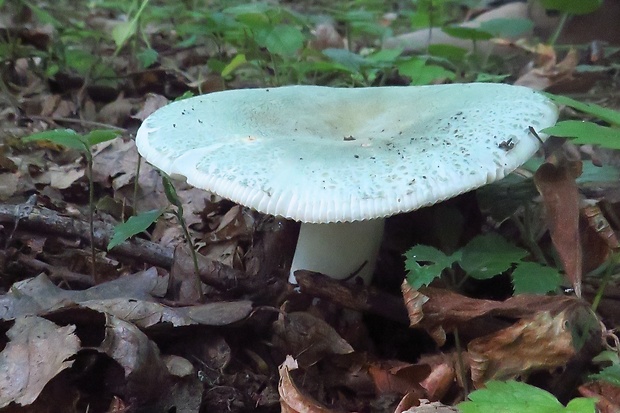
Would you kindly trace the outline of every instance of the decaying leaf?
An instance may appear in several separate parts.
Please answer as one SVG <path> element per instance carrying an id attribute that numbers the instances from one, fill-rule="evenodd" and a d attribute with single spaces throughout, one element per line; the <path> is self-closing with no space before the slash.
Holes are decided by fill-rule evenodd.
<path id="1" fill-rule="evenodd" d="M 63 370 L 69 368 L 73 363 L 69 358 L 75 355 L 80 348 L 80 341 L 74 333 L 76 327 L 71 325 L 61 327 L 46 319 L 34 316 L 24 316 L 16 319 L 13 326 L 6 334 L 10 340 L 0 355 L 0 407 L 4 407 L 13 402 L 23 406 L 33 403 L 50 380 Z"/>
<path id="2" fill-rule="evenodd" d="M 582 396 L 597 399 L 597 408 L 599 413 L 616 413 L 620 411 L 620 387 L 601 381 L 596 381 L 587 383 L 579 387 L 579 392 Z"/>
<path id="3" fill-rule="evenodd" d="M 295 384 L 291 376 L 291 371 L 296 370 L 298 366 L 297 362 L 290 354 L 283 363 L 278 367 L 280 378 L 278 386 L 278 390 L 280 395 L 280 401 L 282 412 L 286 412 L 293 413 L 297 412 L 312 413 L 331 413 L 335 411 L 328 408 L 312 398 L 312 397 L 303 393 Z"/>
<path id="4" fill-rule="evenodd" d="M 419 397 L 423 395 L 423 391 L 420 383 L 430 374 L 431 370 L 430 366 L 423 364 L 413 364 L 397 361 L 384 361 L 371 363 L 368 370 L 372 378 L 379 394 L 386 393 L 395 393 L 403 395 L 410 393 L 414 393 Z"/>
<path id="5" fill-rule="evenodd" d="M 281 316 L 273 324 L 274 335 L 273 339 L 273 343 L 287 354 L 293 354 L 298 358 L 298 362 L 303 366 L 309 366 L 314 364 L 328 355 L 335 354 L 348 354 L 354 351 L 350 344 L 346 341 L 326 322 L 306 312 L 293 312 Z"/>
<path id="6" fill-rule="evenodd" d="M 536 90 L 545 90 L 554 85 L 571 79 L 576 67 L 579 62 L 579 57 L 577 51 L 573 49 L 569 51 L 562 61 L 558 63 L 556 54 L 551 46 L 542 45 L 538 45 L 532 48 L 527 46 L 522 43 L 517 42 L 521 47 L 536 52 L 539 60 L 536 66 L 529 68 L 529 70 L 515 81 L 515 85 L 526 86 Z"/>
<path id="7" fill-rule="evenodd" d="M 481 337 L 471 341 L 468 346 L 472 379 L 476 387 L 482 386 L 486 381 L 494 379 L 501 380 L 511 379 L 534 370 L 548 370 L 565 365 L 576 353 L 572 340 L 571 332 L 565 326 L 571 311 L 566 310 L 554 315 L 547 311 L 542 311 L 530 317 L 524 318 L 513 325 L 496 333 Z"/>
<path id="8" fill-rule="evenodd" d="M 534 176 L 534 181 L 538 190 L 542 195 L 546 213 L 546 219 L 552 241 L 560 257 L 567 277 L 574 289 L 577 296 L 581 297 L 582 255 L 579 227 L 579 209 L 580 195 L 575 179 L 581 175 L 582 165 L 581 161 L 558 160 L 551 156 L 548 161 L 539 167 Z"/>

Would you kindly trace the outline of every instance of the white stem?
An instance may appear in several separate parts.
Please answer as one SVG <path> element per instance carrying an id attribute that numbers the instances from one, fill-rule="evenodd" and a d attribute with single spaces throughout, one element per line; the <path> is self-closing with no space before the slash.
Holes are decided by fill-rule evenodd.
<path id="1" fill-rule="evenodd" d="M 354 274 L 363 279 L 366 284 L 370 283 L 375 267 L 376 260 L 382 239 L 385 219 L 374 219 L 372 220 L 339 223 L 319 224 L 302 223 L 289 279 L 292 284 L 297 284 L 293 274 L 295 270 L 303 269 L 319 272 L 330 276 L 336 279 L 345 279 Z"/>

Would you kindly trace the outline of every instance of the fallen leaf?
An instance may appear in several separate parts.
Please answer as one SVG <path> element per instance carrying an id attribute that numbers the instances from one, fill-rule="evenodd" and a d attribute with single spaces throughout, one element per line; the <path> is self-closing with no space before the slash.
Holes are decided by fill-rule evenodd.
<path id="1" fill-rule="evenodd" d="M 579 227 L 579 209 L 580 195 L 575 179 L 581 175 L 582 161 L 569 161 L 550 157 L 550 159 L 539 167 L 534 176 L 535 185 L 542 196 L 546 214 L 546 220 L 552 241 L 560 257 L 565 272 L 575 291 L 576 296 L 581 297 L 582 255 Z"/>
<path id="2" fill-rule="evenodd" d="M 522 319 L 513 325 L 496 333 L 475 339 L 469 343 L 468 348 L 472 380 L 476 388 L 482 387 L 487 380 L 503 380 L 515 378 L 537 370 L 551 370 L 556 367 L 564 366 L 576 353 L 572 340 L 571 332 L 565 326 L 571 311 L 566 310 L 554 315 L 547 311 L 542 311 L 530 317 Z"/>
<path id="3" fill-rule="evenodd" d="M 273 324 L 274 336 L 272 340 L 275 346 L 279 348 L 288 354 L 292 354 L 298 357 L 298 362 L 303 366 L 309 366 L 314 364 L 328 355 L 337 354 L 348 354 L 354 351 L 350 344 L 343 339 L 328 323 L 306 312 L 292 312 L 294 313 L 281 314 L 278 319 Z"/>
<path id="4" fill-rule="evenodd" d="M 13 402 L 23 406 L 34 402 L 50 380 L 60 372 L 70 367 L 73 363 L 69 358 L 75 355 L 80 348 L 80 341 L 74 333 L 76 327 L 72 325 L 61 327 L 48 320 L 34 316 L 24 316 L 16 319 L 13 325 L 6 334 L 9 340 L 6 346 L 0 354 L 0 407 L 4 407 Z"/>
<path id="5" fill-rule="evenodd" d="M 280 401 L 282 412 L 288 412 L 292 413 L 296 412 L 311 413 L 331 413 L 336 411 L 328 408 L 312 398 L 312 397 L 303 393 L 295 384 L 291 376 L 291 372 L 295 370 L 299 367 L 295 359 L 290 354 L 278 368 L 280 379 L 279 378 L 278 390 L 281 398 Z"/>

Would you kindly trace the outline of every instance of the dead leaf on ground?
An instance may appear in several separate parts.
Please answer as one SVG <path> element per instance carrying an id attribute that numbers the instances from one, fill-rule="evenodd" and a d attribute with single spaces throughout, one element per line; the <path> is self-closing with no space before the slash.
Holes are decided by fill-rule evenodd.
<path id="1" fill-rule="evenodd" d="M 457 408 L 450 406 L 445 405 L 439 402 L 430 402 L 427 400 L 422 400 L 420 406 L 413 407 L 409 409 L 402 412 L 403 413 L 458 413 L 459 411 Z"/>
<path id="2" fill-rule="evenodd" d="M 582 167 L 582 162 L 556 158 L 552 156 L 549 160 L 540 166 L 534 176 L 534 181 L 538 190 L 542 196 L 546 214 L 546 220 L 552 241 L 559 255 L 567 277 L 574 289 L 577 297 L 581 297 L 582 257 L 582 252 L 580 240 L 579 219 L 580 193 L 575 179 L 581 175 Z"/>
<path id="3" fill-rule="evenodd" d="M 542 311 L 530 317 L 522 319 L 510 327 L 493 334 L 478 338 L 469 343 L 468 348 L 472 380 L 477 388 L 483 386 L 486 381 L 512 379 L 536 370 L 551 370 L 557 367 L 564 366 L 577 353 L 573 344 L 571 331 L 566 328 L 567 318 L 571 316 L 570 310 L 565 310 L 555 315 L 548 311 Z"/>
<path id="4" fill-rule="evenodd" d="M 328 408 L 300 390 L 294 382 L 291 373 L 299 367 L 297 362 L 290 354 L 283 363 L 278 368 L 280 378 L 278 386 L 278 390 L 281 398 L 280 401 L 281 408 L 283 413 L 294 413 L 298 412 L 311 413 L 334 413 L 337 411 Z"/>
<path id="5" fill-rule="evenodd" d="M 278 319 L 273 324 L 274 335 L 272 340 L 275 346 L 287 354 L 292 354 L 296 356 L 300 364 L 305 367 L 312 365 L 328 355 L 337 354 L 348 354 L 354 351 L 350 344 L 343 339 L 328 323 L 306 312 L 292 312 L 294 313 L 281 314 Z"/>
<path id="6" fill-rule="evenodd" d="M 386 393 L 397 393 L 403 395 L 414 392 L 417 394 L 418 398 L 423 396 L 423 390 L 420 384 L 430 374 L 431 370 L 430 366 L 423 364 L 412 364 L 394 360 L 386 360 L 378 362 L 371 363 L 368 368 L 369 372 L 373 379 L 379 394 Z"/>
<path id="7" fill-rule="evenodd" d="M 611 384 L 603 381 L 596 381 L 587 383 L 579 387 L 579 393 L 584 397 L 588 397 L 596 399 L 597 403 L 596 405 L 599 413 L 616 413 L 620 411 L 620 387 Z"/>
<path id="8" fill-rule="evenodd" d="M 61 327 L 48 320 L 34 316 L 24 316 L 16 319 L 13 325 L 6 334 L 9 342 L 0 354 L 0 407 L 4 407 L 13 402 L 23 406 L 34 402 L 50 380 L 63 370 L 69 368 L 74 363 L 69 358 L 75 355 L 80 348 L 80 342 L 75 333 L 75 326 L 70 325 Z"/>
<path id="9" fill-rule="evenodd" d="M 538 45 L 532 49 L 518 42 L 516 43 L 524 48 L 532 50 L 537 54 L 538 62 L 526 70 L 528 71 L 517 79 L 513 84 L 529 87 L 536 90 L 545 90 L 562 82 L 570 81 L 579 62 L 579 57 L 577 51 L 573 49 L 570 50 L 561 62 L 557 63 L 557 57 L 554 50 L 550 46 Z"/>

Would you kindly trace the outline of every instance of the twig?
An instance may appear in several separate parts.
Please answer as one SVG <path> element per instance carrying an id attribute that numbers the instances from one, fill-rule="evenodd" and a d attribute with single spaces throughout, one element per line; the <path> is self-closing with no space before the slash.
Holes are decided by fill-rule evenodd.
<path id="1" fill-rule="evenodd" d="M 38 206 L 34 207 L 27 216 L 18 216 L 19 210 L 15 205 L 0 205 L 0 222 L 13 225 L 18 219 L 20 228 L 38 232 L 45 232 L 59 235 L 76 237 L 86 243 L 90 243 L 90 235 L 89 224 L 84 221 L 60 215 L 54 211 Z M 173 260 L 173 253 L 171 249 L 164 248 L 158 244 L 137 237 L 114 248 L 114 254 L 141 260 L 149 264 L 165 268 L 170 268 Z M 94 245 L 101 250 L 105 250 L 113 233 L 112 225 L 100 222 L 94 222 Z"/>
<path id="2" fill-rule="evenodd" d="M 78 124 L 89 127 L 102 128 L 119 131 L 125 133 L 129 131 L 124 128 L 118 127 L 113 125 L 100 122 L 71 118 L 61 117 L 54 117 L 34 115 L 29 115 L 28 118 L 34 120 L 38 120 L 43 121 L 49 123 L 69 123 Z"/>
<path id="3" fill-rule="evenodd" d="M 404 305 L 402 297 L 395 296 L 372 288 L 351 283 L 346 283 L 340 282 L 320 273 L 302 270 L 295 271 L 295 277 L 299 285 L 301 292 L 309 295 L 327 299 L 347 308 L 360 311 L 371 313 L 405 324 L 409 324 L 409 320 L 406 309 Z"/>

